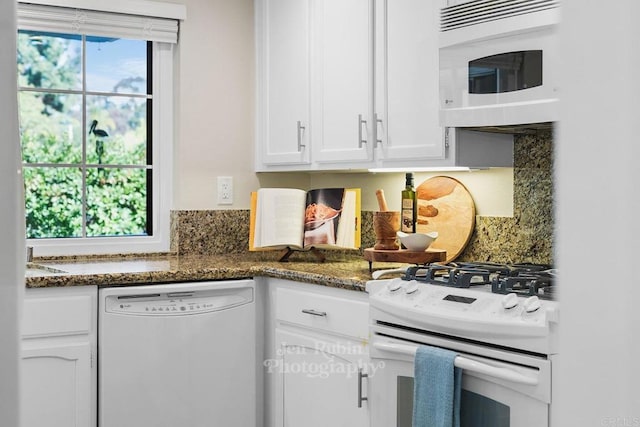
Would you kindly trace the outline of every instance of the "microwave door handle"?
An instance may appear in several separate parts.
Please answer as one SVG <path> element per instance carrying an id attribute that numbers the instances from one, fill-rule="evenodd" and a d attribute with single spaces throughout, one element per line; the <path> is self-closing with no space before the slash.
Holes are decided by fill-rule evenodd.
<path id="1" fill-rule="evenodd" d="M 507 368 L 496 367 L 461 356 L 457 356 L 454 361 L 454 366 L 467 371 L 487 375 L 496 378 L 512 382 L 528 385 L 538 385 L 538 377 L 533 378 Z M 402 344 L 376 342 L 372 344 L 376 349 L 393 353 L 407 355 L 415 357 L 417 346 Z"/>

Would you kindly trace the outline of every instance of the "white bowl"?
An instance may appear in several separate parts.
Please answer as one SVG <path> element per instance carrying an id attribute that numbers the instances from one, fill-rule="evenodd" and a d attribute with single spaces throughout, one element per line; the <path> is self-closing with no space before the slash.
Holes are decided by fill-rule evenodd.
<path id="1" fill-rule="evenodd" d="M 405 233 L 401 231 L 397 231 L 396 235 L 400 240 L 403 245 L 410 251 L 423 251 L 427 249 L 438 236 L 438 232 L 422 233 Z"/>

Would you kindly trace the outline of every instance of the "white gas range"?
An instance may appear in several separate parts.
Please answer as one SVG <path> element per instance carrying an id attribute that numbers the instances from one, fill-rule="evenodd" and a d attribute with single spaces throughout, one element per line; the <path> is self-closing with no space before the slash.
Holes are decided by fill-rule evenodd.
<path id="1" fill-rule="evenodd" d="M 370 393 L 373 427 L 411 426 L 412 418 L 413 360 L 418 346 L 427 345 L 445 348 L 459 353 L 454 364 L 463 369 L 461 419 L 461 427 L 548 427 L 551 408 L 551 387 L 552 363 L 557 349 L 558 303 L 553 298 L 554 271 L 547 266 L 527 264 L 507 265 L 472 263 L 410 267 L 403 278 L 369 281 L 367 285 L 370 301 L 371 358 L 383 366 L 370 379 Z"/>

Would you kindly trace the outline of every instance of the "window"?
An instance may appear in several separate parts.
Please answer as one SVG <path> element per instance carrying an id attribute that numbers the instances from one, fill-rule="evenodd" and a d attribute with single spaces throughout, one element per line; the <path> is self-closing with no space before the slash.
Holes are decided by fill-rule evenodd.
<path id="1" fill-rule="evenodd" d="M 151 78 L 147 79 L 147 69 L 151 64 L 149 52 L 152 44 L 146 41 L 25 31 L 19 31 L 18 38 L 19 103 L 25 189 L 27 238 L 52 238 L 153 235 L 151 201 L 153 196 L 152 175 L 152 149 L 151 114 L 153 102 Z"/>
<path id="2" fill-rule="evenodd" d="M 19 106 L 25 192 L 27 237 L 39 255 L 167 251 L 169 247 L 169 206 L 171 180 L 172 90 L 172 46 L 177 36 L 177 21 L 27 4 L 18 4 L 18 76 Z"/>

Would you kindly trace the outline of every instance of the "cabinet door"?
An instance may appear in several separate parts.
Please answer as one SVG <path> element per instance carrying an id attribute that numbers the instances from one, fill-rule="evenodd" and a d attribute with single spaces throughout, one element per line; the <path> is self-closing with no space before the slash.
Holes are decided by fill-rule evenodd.
<path id="1" fill-rule="evenodd" d="M 86 427 L 95 425 L 95 412 L 91 410 L 96 404 L 90 400 L 96 396 L 91 393 L 91 347 L 89 343 L 51 345 L 46 343 L 33 341 L 35 342 L 23 342 L 21 369 L 21 419 L 23 427 Z"/>
<path id="2" fill-rule="evenodd" d="M 376 131 L 383 160 L 434 159 L 442 159 L 445 155 L 445 146 L 439 124 L 438 35 L 437 9 L 432 2 L 421 0 L 376 0 L 376 114 L 377 118 Z"/>
<path id="3" fill-rule="evenodd" d="M 258 20 L 258 74 L 260 78 L 258 88 L 259 95 L 257 165 L 281 165 L 310 163 L 310 125 L 309 121 L 310 99 L 309 75 L 310 71 L 310 0 L 258 0 L 256 4 Z"/>
<path id="4" fill-rule="evenodd" d="M 72 286 L 59 288 L 28 288 L 25 293 L 22 324 L 21 397 L 21 409 L 22 427 L 91 427 L 96 425 L 97 391 L 97 370 L 92 357 L 97 352 L 97 313 L 96 308 L 97 298 L 97 286 Z"/>
<path id="5" fill-rule="evenodd" d="M 373 155 L 371 118 L 372 112 L 373 73 L 372 56 L 373 0 L 320 0 L 314 3 L 314 48 L 312 72 L 313 87 L 312 92 L 312 113 L 314 160 L 321 163 L 359 162 L 372 160 Z M 321 165 L 321 169 L 329 168 Z"/>
<path id="6" fill-rule="evenodd" d="M 363 380 L 362 393 L 366 397 L 366 379 L 361 379 L 358 374 L 360 367 L 366 371 L 368 356 L 365 345 L 361 342 L 342 340 L 335 340 L 278 329 L 276 331 L 277 352 L 279 364 L 276 371 L 279 379 L 277 406 L 283 410 L 276 425 L 284 427 L 367 427 L 369 421 L 367 401 L 363 401 L 361 407 L 358 407 L 358 382 Z"/>

